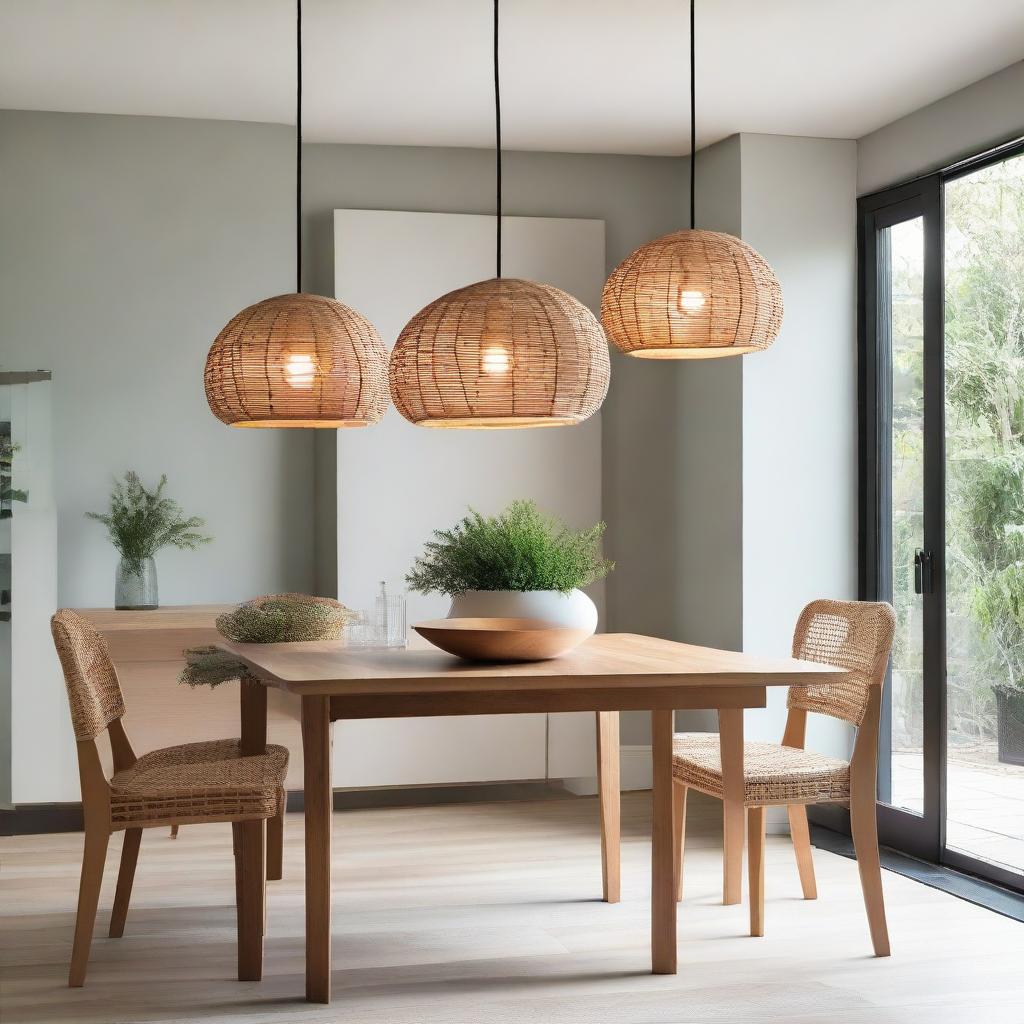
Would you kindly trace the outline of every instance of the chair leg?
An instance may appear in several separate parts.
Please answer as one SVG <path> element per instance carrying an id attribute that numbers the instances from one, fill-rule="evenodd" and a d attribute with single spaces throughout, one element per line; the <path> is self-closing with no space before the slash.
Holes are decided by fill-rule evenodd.
<path id="1" fill-rule="evenodd" d="M 238 950 L 238 977 L 240 981 L 261 981 L 263 966 L 263 939 L 265 923 L 264 823 L 261 819 L 242 821 L 239 826 L 239 850 L 235 859 L 236 875 Z"/>
<path id="2" fill-rule="evenodd" d="M 241 907 L 241 871 L 239 863 L 239 857 L 241 846 L 240 838 L 241 828 L 241 822 L 232 822 L 232 840 L 233 852 L 235 863 L 235 886 L 236 908 Z"/>
<path id="3" fill-rule="evenodd" d="M 874 952 L 876 956 L 882 957 L 891 955 L 885 912 L 877 834 L 876 810 L 873 792 L 867 800 L 850 799 L 851 829 Z"/>
<path id="4" fill-rule="evenodd" d="M 676 781 L 673 788 L 674 848 L 674 858 L 676 897 L 677 901 L 681 901 L 683 896 L 683 867 L 685 843 L 686 815 L 688 787 Z"/>
<path id="5" fill-rule="evenodd" d="M 743 881 L 742 877 L 745 822 L 744 796 L 745 792 L 744 771 L 743 711 L 739 709 L 720 709 L 719 714 L 720 733 L 719 739 L 722 775 L 723 843 L 723 905 L 736 905 L 742 902 Z"/>
<path id="6" fill-rule="evenodd" d="M 806 806 L 801 804 L 792 804 L 787 806 L 790 829 L 804 899 L 812 900 L 817 898 L 817 894 Z"/>
<path id="7" fill-rule="evenodd" d="M 765 843 L 766 821 L 766 807 L 748 807 L 747 816 L 747 830 L 750 906 L 750 935 L 755 936 L 764 936 Z"/>
<path id="8" fill-rule="evenodd" d="M 243 822 L 232 822 L 232 832 L 233 854 L 235 862 L 235 881 L 236 917 L 240 912 L 244 896 L 243 889 L 243 870 L 242 865 L 243 835 L 242 830 Z M 265 937 L 266 931 L 266 881 L 270 876 L 270 867 L 265 865 L 265 874 L 262 901 L 262 917 L 261 932 Z M 270 854 L 267 847 L 270 837 L 270 818 L 265 824 L 266 832 L 263 838 L 263 853 L 265 864 L 269 861 Z"/>
<path id="9" fill-rule="evenodd" d="M 87 829 L 85 833 L 78 905 L 72 955 L 69 976 L 69 987 L 80 987 L 84 984 L 110 832 L 105 829 Z"/>
<path id="10" fill-rule="evenodd" d="M 283 875 L 283 844 L 284 822 L 284 805 L 282 800 L 281 812 L 274 817 L 267 819 L 266 876 L 267 880 L 280 880 Z"/>
<path id="11" fill-rule="evenodd" d="M 119 871 L 113 908 L 109 929 L 109 938 L 122 938 L 130 900 L 142 834 L 142 828 L 134 828 L 124 831 Z"/>

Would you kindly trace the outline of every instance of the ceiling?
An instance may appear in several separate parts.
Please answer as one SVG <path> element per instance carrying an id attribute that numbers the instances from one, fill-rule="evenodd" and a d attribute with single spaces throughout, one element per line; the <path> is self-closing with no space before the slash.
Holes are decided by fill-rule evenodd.
<path id="1" fill-rule="evenodd" d="M 740 132 L 855 138 L 1015 62 L 1024 54 L 1024 2 L 1017 0 L 697 0 L 698 145 Z M 0 108 L 95 112 L 294 123 L 295 0 L 0 0 L 0 38 L 6 42 L 0 68 Z M 501 11 L 503 144 L 512 149 L 675 155 L 688 152 L 688 12 L 684 0 L 503 0 Z M 304 137 L 310 141 L 484 147 L 493 145 L 492 6 L 486 0 L 304 0 Z"/>

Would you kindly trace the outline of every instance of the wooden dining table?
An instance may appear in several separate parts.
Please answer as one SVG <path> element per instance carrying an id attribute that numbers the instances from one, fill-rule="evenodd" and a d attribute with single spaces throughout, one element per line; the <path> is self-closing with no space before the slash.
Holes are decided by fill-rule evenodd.
<path id="1" fill-rule="evenodd" d="M 267 739 L 266 686 L 286 691 L 301 702 L 305 828 L 306 996 L 310 1002 L 329 1003 L 331 995 L 331 828 L 332 822 L 331 725 L 335 720 L 587 711 L 597 715 L 597 767 L 602 836 L 603 898 L 610 903 L 619 900 L 619 711 L 651 712 L 653 796 L 651 920 L 651 965 L 654 974 L 674 974 L 677 969 L 676 910 L 673 846 L 672 746 L 675 710 L 710 709 L 718 711 L 724 794 L 724 898 L 726 903 L 740 903 L 744 838 L 743 710 L 766 706 L 766 687 L 841 681 L 841 669 L 788 658 L 769 658 L 705 648 L 634 634 L 598 634 L 561 658 L 535 663 L 471 663 L 432 648 L 396 650 L 347 649 L 342 641 L 270 644 L 219 643 L 248 666 L 250 674 L 241 687 L 242 753 L 262 753 Z M 240 828 L 240 862 L 259 884 L 240 885 L 239 977 L 257 979 L 262 975 L 263 939 L 262 828 Z"/>

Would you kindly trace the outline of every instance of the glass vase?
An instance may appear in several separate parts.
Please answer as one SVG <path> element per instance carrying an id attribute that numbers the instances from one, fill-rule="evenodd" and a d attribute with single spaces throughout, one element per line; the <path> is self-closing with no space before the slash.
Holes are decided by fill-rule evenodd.
<path id="1" fill-rule="evenodd" d="M 137 572 L 133 570 L 123 557 L 119 562 L 115 576 L 115 610 L 140 610 L 156 609 L 158 605 L 158 587 L 156 566 L 153 557 L 142 559 Z"/>

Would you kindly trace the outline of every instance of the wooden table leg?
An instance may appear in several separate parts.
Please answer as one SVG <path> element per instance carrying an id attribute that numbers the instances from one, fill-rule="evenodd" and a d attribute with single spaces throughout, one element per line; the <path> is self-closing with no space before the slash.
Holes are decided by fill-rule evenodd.
<path id="1" fill-rule="evenodd" d="M 719 709 L 719 715 L 723 797 L 723 904 L 740 904 L 742 900 L 742 876 L 745 824 L 743 758 L 743 709 Z"/>
<path id="2" fill-rule="evenodd" d="M 302 729 L 304 768 L 306 952 L 306 997 L 309 1002 L 329 1003 L 331 995 L 331 879 L 330 874 L 331 852 L 332 794 L 331 782 L 330 699 L 324 696 L 303 696 L 302 701 Z"/>
<path id="3" fill-rule="evenodd" d="M 652 856 L 652 890 L 651 911 L 652 933 L 652 972 L 656 974 L 675 974 L 677 970 L 677 937 L 676 930 L 677 908 L 674 879 L 674 864 L 672 745 L 674 726 L 674 712 L 669 710 L 652 711 L 652 763 L 653 785 Z"/>
<path id="4" fill-rule="evenodd" d="M 596 712 L 597 752 L 597 773 L 600 813 L 603 896 L 604 902 L 617 903 L 620 899 L 620 861 L 621 857 L 620 812 L 620 761 L 619 712 Z"/>
<path id="5" fill-rule="evenodd" d="M 265 925 L 264 821 L 256 820 L 237 823 L 233 826 L 236 866 L 236 893 L 238 940 L 238 977 L 240 981 L 257 981 L 262 979 Z M 244 757 L 266 753 L 267 727 L 267 694 L 265 686 L 248 676 L 243 676 L 240 682 L 240 752 Z"/>
<path id="6" fill-rule="evenodd" d="M 267 688 L 257 680 L 244 675 L 241 680 L 240 698 L 241 702 L 241 729 L 240 750 L 243 755 L 265 754 L 267 741 Z M 268 880 L 281 880 L 283 872 L 283 809 L 281 814 L 266 820 L 265 862 Z"/>
<path id="7" fill-rule="evenodd" d="M 241 726 L 240 751 L 243 756 L 257 755 L 266 753 L 267 734 L 267 688 L 256 680 L 243 675 L 240 687 L 240 712 Z"/>

